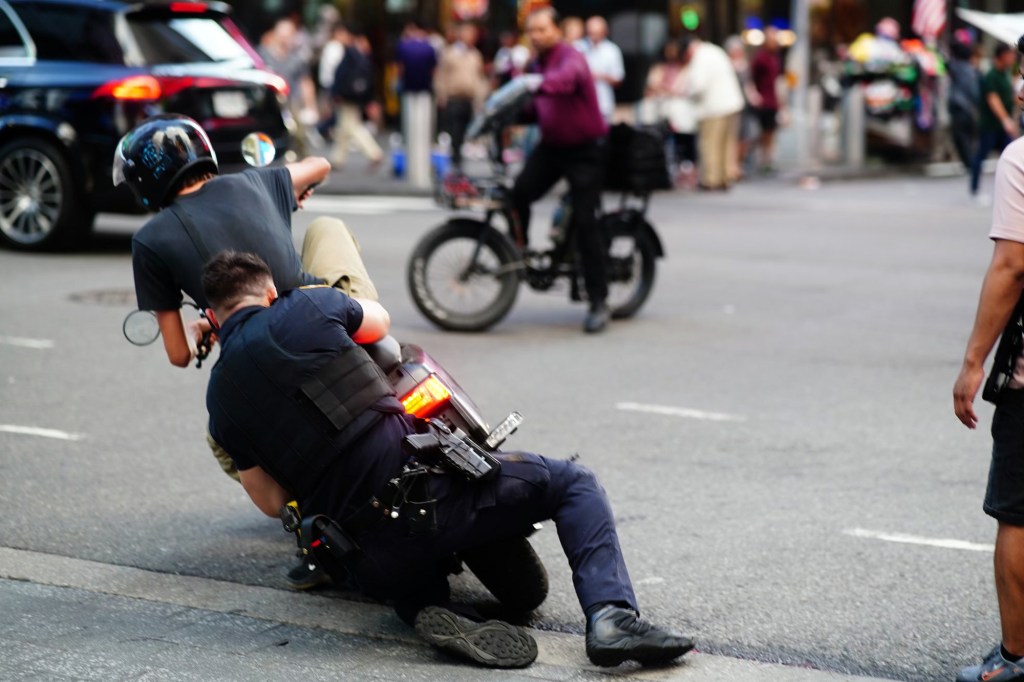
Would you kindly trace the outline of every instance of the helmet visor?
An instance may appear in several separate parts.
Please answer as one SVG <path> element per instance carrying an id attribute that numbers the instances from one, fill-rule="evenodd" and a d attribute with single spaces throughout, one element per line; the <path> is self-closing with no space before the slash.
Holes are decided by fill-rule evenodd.
<path id="1" fill-rule="evenodd" d="M 116 147 L 114 153 L 112 168 L 112 183 L 115 188 L 126 181 L 125 172 L 125 165 L 126 161 L 122 151 L 131 133 L 129 132 L 121 138 Z"/>

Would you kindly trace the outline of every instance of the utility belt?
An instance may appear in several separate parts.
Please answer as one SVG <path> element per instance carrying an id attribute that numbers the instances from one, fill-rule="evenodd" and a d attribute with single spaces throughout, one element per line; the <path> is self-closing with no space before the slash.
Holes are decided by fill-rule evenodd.
<path id="1" fill-rule="evenodd" d="M 326 515 L 315 515 L 302 520 L 294 503 L 282 507 L 280 514 L 285 530 L 298 534 L 301 555 L 310 555 L 332 575 L 347 573 L 347 567 L 360 554 L 359 538 L 384 524 L 404 518 L 410 535 L 434 532 L 437 528 L 436 499 L 431 496 L 429 474 L 452 472 L 473 481 L 487 480 L 496 476 L 500 469 L 500 462 L 492 455 L 459 432 L 453 433 L 439 421 L 426 421 L 424 432 L 408 435 L 403 442 L 403 450 L 411 456 L 399 474 L 390 480 L 380 494 L 375 496 L 340 523 Z"/>

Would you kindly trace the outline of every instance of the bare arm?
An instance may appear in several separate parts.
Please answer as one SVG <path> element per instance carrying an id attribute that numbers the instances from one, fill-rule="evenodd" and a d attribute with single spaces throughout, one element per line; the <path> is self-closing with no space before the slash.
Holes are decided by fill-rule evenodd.
<path id="1" fill-rule="evenodd" d="M 974 326 L 968 342 L 962 367 L 953 390 L 954 410 L 958 418 L 966 426 L 973 429 L 978 425 L 973 403 L 984 376 L 984 363 L 1008 321 L 1024 287 L 1024 243 L 996 239 L 993 257 L 984 280 Z"/>
<path id="2" fill-rule="evenodd" d="M 281 507 L 285 505 L 291 498 L 287 491 L 282 487 L 261 468 L 257 466 L 239 471 L 240 480 L 243 487 L 255 505 L 267 516 L 276 518 Z"/>
<path id="3" fill-rule="evenodd" d="M 157 320 L 167 356 L 172 365 L 179 367 L 187 367 L 196 356 L 198 343 L 204 333 L 210 330 L 210 325 L 206 320 L 198 319 L 185 324 L 180 310 L 169 310 L 165 311 L 156 311 Z"/>
<path id="4" fill-rule="evenodd" d="M 361 325 L 352 335 L 352 339 L 359 344 L 370 344 L 378 341 L 388 334 L 390 327 L 390 317 L 385 308 L 375 301 L 367 299 L 355 299 L 363 309 L 363 319 Z"/>
<path id="5" fill-rule="evenodd" d="M 288 164 L 284 166 L 289 170 L 291 177 L 296 200 L 301 206 L 304 199 L 308 197 L 309 188 L 324 181 L 328 175 L 331 169 L 330 163 L 324 157 L 309 157 L 297 162 Z"/>

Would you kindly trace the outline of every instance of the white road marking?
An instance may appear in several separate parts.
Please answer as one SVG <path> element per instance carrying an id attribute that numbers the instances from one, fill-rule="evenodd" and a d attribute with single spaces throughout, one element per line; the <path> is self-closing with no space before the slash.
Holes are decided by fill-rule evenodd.
<path id="1" fill-rule="evenodd" d="M 81 440 L 84 436 L 80 434 L 71 433 L 58 430 L 27 426 L 10 425 L 0 424 L 0 432 L 51 438 L 55 439 L 73 441 Z"/>
<path id="2" fill-rule="evenodd" d="M 842 532 L 846 535 L 859 538 L 870 539 L 896 543 L 921 545 L 939 548 L 992 553 L 995 545 L 975 543 L 952 539 L 939 539 L 923 537 L 900 533 L 893 533 L 860 529 L 850 529 Z"/>
<path id="3" fill-rule="evenodd" d="M 0 344 L 35 349 L 49 349 L 54 347 L 54 341 L 43 339 L 35 339 L 19 337 L 0 336 Z"/>
<path id="4" fill-rule="evenodd" d="M 420 212 L 440 210 L 438 206 L 432 199 L 424 197 L 328 196 L 313 196 L 306 204 L 306 210 L 311 212 L 362 215 L 383 215 L 402 212 Z"/>
<path id="5" fill-rule="evenodd" d="M 729 422 L 742 422 L 747 420 L 741 416 L 722 413 L 710 412 L 688 408 L 642 404 L 629 402 L 616 403 L 617 410 L 632 411 L 708 421 Z"/>

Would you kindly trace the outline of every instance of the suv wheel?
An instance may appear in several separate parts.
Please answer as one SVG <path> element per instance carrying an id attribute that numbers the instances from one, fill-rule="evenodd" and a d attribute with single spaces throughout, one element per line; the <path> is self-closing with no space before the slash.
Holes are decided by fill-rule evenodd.
<path id="1" fill-rule="evenodd" d="M 75 198 L 77 194 L 69 167 L 59 149 L 45 140 L 34 138 L 25 138 L 9 142 L 0 148 L 0 243 L 23 250 L 43 250 L 69 243 L 73 237 L 82 236 L 92 227 L 93 211 L 79 205 Z"/>

